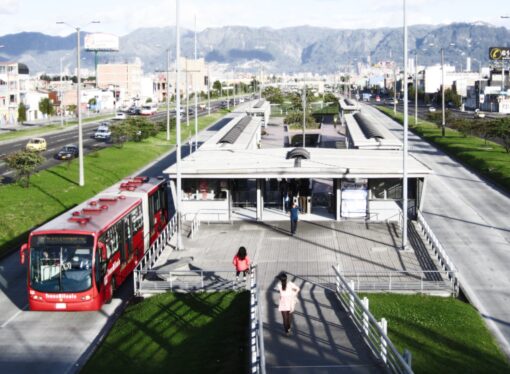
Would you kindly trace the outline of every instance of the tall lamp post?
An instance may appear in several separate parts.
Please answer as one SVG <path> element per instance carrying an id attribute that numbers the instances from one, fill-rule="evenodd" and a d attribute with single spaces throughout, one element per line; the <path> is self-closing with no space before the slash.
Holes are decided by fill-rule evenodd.
<path id="1" fill-rule="evenodd" d="M 307 136 L 305 135 L 306 121 L 306 83 L 303 88 L 302 97 L 303 115 L 303 131 L 302 135 L 303 137 L 302 139 L 303 143 L 303 147 L 306 147 L 305 137 Z"/>
<path id="2" fill-rule="evenodd" d="M 194 111 L 195 133 L 195 151 L 197 151 L 198 145 L 198 93 L 196 79 L 193 79 L 194 91 L 195 100 L 194 101 L 195 106 Z M 195 69 L 197 69 L 197 40 L 196 17 L 195 15 L 195 19 L 194 42 L 194 53 Z"/>
<path id="3" fill-rule="evenodd" d="M 445 136 L 446 122 L 446 118 L 445 111 L 446 113 L 445 98 L 445 78 L 444 57 L 444 47 L 442 47 L 440 51 L 441 51 L 441 60 L 442 82 L 442 119 L 441 136 L 443 137 Z M 450 43 L 449 46 L 455 46 L 455 43 Z"/>
<path id="4" fill-rule="evenodd" d="M 166 140 L 170 142 L 170 88 L 169 90 L 170 82 L 169 76 L 170 64 L 170 48 L 167 48 L 166 53 L 167 51 L 166 79 Z"/>
<path id="5" fill-rule="evenodd" d="M 60 88 L 59 92 L 60 98 L 60 111 L 61 123 L 61 127 L 64 127 L 64 115 L 63 96 L 63 86 L 62 88 L 63 80 L 63 60 L 67 55 L 68 54 L 64 54 L 64 55 L 60 57 Z"/>
<path id="6" fill-rule="evenodd" d="M 502 92 L 504 91 L 505 87 L 505 60 L 503 60 L 501 61 L 502 65 Z M 510 16 L 508 15 L 503 15 L 502 14 L 501 19 L 510 19 Z M 509 70 L 509 74 L 510 76 L 510 72 Z"/>
<path id="7" fill-rule="evenodd" d="M 181 120 L 180 105 L 181 107 L 180 98 L 180 74 L 181 70 L 180 57 L 180 26 L 179 22 L 180 10 L 180 0 L 176 0 L 176 59 L 177 63 L 176 86 L 176 161 L 176 203 L 176 211 L 177 233 L 176 231 L 177 238 L 176 249 L 179 250 L 183 249 L 181 233 L 181 198 L 182 190 L 181 165 Z"/>
<path id="8" fill-rule="evenodd" d="M 406 10 L 406 0 L 403 0 L 403 26 L 404 62 L 404 75 L 403 79 L 404 85 L 404 111 L 403 154 L 403 208 L 402 240 L 402 250 L 406 250 L 408 242 L 407 228 L 408 220 L 408 180 L 407 167 L 408 145 L 408 67 L 408 36 Z"/>
<path id="9" fill-rule="evenodd" d="M 419 124 L 418 123 L 418 53 L 416 49 L 415 54 L 415 70 L 415 96 L 415 125 Z"/>
<path id="10" fill-rule="evenodd" d="M 62 24 L 75 29 L 77 36 L 77 103 L 78 125 L 78 132 L 79 172 L 79 186 L 85 186 L 84 169 L 83 142 L 83 135 L 82 122 L 80 101 L 81 91 L 81 71 L 80 42 L 80 32 L 82 28 L 90 24 L 97 24 L 101 21 L 94 21 L 90 22 L 84 26 L 80 27 L 73 26 L 67 23 L 62 21 L 58 21 L 57 24 Z"/>

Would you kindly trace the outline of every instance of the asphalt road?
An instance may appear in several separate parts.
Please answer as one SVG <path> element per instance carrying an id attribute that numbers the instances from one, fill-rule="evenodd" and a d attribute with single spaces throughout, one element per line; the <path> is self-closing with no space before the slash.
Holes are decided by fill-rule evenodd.
<path id="1" fill-rule="evenodd" d="M 132 279 L 128 278 L 118 290 L 111 304 L 103 306 L 102 310 L 95 312 L 37 312 L 27 311 L 26 267 L 19 264 L 19 251 L 14 253 L 0 261 L 0 373 L 33 374 L 57 374 L 78 372 L 102 337 L 109 329 L 114 320 L 113 316 L 121 312 L 127 301 L 133 294 Z M 164 170 L 175 162 L 176 155 L 174 150 L 136 173 L 151 176 L 160 176 Z M 200 134 L 197 142 L 202 143 L 225 125 L 229 120 L 221 119 Z M 182 150 L 182 157 L 189 155 L 188 145 L 184 144 Z"/>
<path id="2" fill-rule="evenodd" d="M 461 288 L 472 303 L 479 311 L 509 357 L 510 351 L 510 197 L 473 173 L 431 145 L 410 133 L 409 138 L 410 153 L 435 172 L 428 179 L 424 196 L 424 206 L 423 213 L 425 218 L 458 270 Z M 364 106 L 363 111 L 375 120 L 391 129 L 397 137 L 402 138 L 402 126 L 375 109 Z"/>
<path id="3" fill-rule="evenodd" d="M 46 134 L 39 136 L 46 139 L 48 147 L 42 154 L 47 160 L 37 170 L 43 170 L 65 161 L 55 159 L 55 154 L 64 146 L 68 144 L 78 144 L 77 126 Z M 1 159 L 2 156 L 24 149 L 28 141 L 27 138 L 10 141 L 0 143 L 0 183 L 4 184 L 13 182 L 15 174 L 14 170 L 9 170 L 6 164 Z M 105 120 L 101 120 L 96 122 L 83 125 L 84 151 L 84 155 L 99 147 L 107 147 L 112 145 L 104 141 L 94 139 L 93 135 L 99 124 Z M 157 113 L 149 118 L 153 121 L 166 121 L 166 111 Z M 211 112 L 217 112 L 221 107 L 221 100 L 211 101 Z M 197 115 L 202 116 L 208 114 L 208 111 L 200 108 Z M 194 116 L 190 114 L 189 119 L 190 125 L 194 123 Z M 182 117 L 182 121 L 186 123 L 186 113 Z M 190 103 L 190 108 L 194 108 L 194 104 Z"/>

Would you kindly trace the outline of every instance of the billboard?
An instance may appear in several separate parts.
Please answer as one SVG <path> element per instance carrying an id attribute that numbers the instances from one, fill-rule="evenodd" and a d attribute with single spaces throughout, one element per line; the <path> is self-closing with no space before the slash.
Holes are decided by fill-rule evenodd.
<path id="1" fill-rule="evenodd" d="M 92 34 L 87 34 L 84 39 L 84 47 L 86 51 L 96 51 L 115 52 L 119 51 L 119 39 L 116 35 L 104 33 L 94 33 Z"/>
<path id="2" fill-rule="evenodd" d="M 510 60 L 510 48 L 506 47 L 490 47 L 489 52 L 489 56 L 490 60 Z"/>

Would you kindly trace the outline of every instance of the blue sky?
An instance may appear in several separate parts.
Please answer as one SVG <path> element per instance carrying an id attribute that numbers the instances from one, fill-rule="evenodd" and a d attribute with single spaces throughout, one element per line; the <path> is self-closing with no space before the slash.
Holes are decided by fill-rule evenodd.
<path id="1" fill-rule="evenodd" d="M 283 27 L 302 25 L 322 26 L 337 28 L 369 28 L 400 25 L 402 21 L 402 0 L 210 0 L 181 0 L 182 26 L 192 28 L 194 15 L 197 15 L 198 29 L 230 25 Z M 0 0 L 0 35 L 25 31 L 38 31 L 56 35 L 67 35 L 71 30 L 55 24 L 56 20 L 63 20 L 76 25 L 82 25 L 94 19 L 100 20 L 103 24 L 90 26 L 86 30 L 108 32 L 122 36 L 137 28 L 156 26 L 170 26 L 175 24 L 175 0 Z M 510 20 L 503 20 L 499 17 L 505 13 L 505 0 L 408 0 L 408 24 L 442 24 L 464 21 L 479 21 L 510 27 Z M 510 14 L 510 4 L 506 9 L 506 14 Z"/>

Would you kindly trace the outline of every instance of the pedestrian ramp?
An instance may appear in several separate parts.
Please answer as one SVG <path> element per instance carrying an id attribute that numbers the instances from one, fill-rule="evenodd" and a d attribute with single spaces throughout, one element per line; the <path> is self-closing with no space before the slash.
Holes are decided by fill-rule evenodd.
<path id="1" fill-rule="evenodd" d="M 284 333 L 281 314 L 278 310 L 278 301 L 277 280 L 265 289 L 261 289 L 264 327 L 263 331 L 265 352 L 266 373 L 305 373 L 309 374 L 344 373 L 384 373 L 384 368 L 375 358 L 363 340 L 362 336 L 343 309 L 334 291 L 307 282 L 302 279 L 290 279 L 301 288 L 296 309 L 293 315 L 292 331 L 288 336 Z"/>

